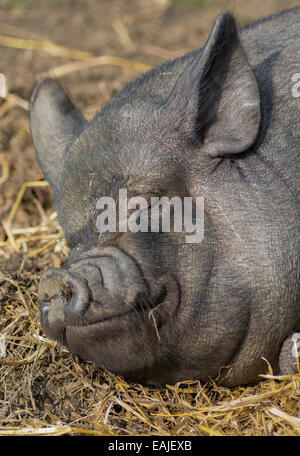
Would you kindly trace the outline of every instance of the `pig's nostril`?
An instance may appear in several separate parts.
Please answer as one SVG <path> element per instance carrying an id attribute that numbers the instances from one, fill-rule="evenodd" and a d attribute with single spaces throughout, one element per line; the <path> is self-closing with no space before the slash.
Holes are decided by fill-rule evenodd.
<path id="1" fill-rule="evenodd" d="M 64 270 L 54 268 L 49 270 L 42 276 L 39 287 L 39 294 L 41 305 L 40 307 L 42 320 L 50 322 L 53 327 L 56 323 L 60 326 L 76 324 L 86 311 L 89 305 L 90 297 L 90 293 L 89 288 L 81 278 Z"/>
<path id="2" fill-rule="evenodd" d="M 70 302 L 72 300 L 73 296 L 73 290 L 71 286 L 69 285 L 62 287 L 62 294 L 64 298 L 67 302 Z"/>

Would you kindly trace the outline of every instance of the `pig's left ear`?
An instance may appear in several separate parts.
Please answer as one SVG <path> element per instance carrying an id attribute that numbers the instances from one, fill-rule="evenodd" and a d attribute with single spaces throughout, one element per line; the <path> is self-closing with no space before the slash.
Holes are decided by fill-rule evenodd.
<path id="1" fill-rule="evenodd" d="M 59 185 L 60 174 L 62 170 L 64 158 L 63 155 L 65 151 L 82 131 L 87 122 L 79 111 L 72 103 L 59 85 L 53 79 L 47 78 L 42 80 L 37 84 L 31 97 L 30 118 L 30 123 L 33 141 L 35 148 L 37 159 L 46 179 L 47 179 L 56 191 Z"/>
<path id="2" fill-rule="evenodd" d="M 212 157 L 243 152 L 253 144 L 258 132 L 260 121 L 260 100 L 259 91 L 256 79 L 239 40 L 234 19 L 230 13 L 223 13 L 218 17 L 210 35 L 201 53 L 196 56 L 189 74 L 184 85 L 189 100 L 186 106 L 186 113 L 193 125 L 193 129 L 202 145 L 200 150 Z"/>

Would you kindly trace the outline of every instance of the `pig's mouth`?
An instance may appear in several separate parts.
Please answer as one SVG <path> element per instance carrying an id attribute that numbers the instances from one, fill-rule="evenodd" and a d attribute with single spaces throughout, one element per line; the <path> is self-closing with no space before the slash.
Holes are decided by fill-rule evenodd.
<path id="1" fill-rule="evenodd" d="M 115 332 L 118 332 L 124 321 L 128 317 L 133 316 L 137 316 L 138 313 L 145 314 L 153 309 L 162 303 L 166 294 L 165 288 L 163 288 L 161 294 L 156 301 L 151 303 L 148 308 L 140 303 L 139 300 L 127 311 L 98 319 L 90 322 L 84 317 L 76 323 L 70 324 L 66 321 L 52 321 L 51 326 L 49 323 L 48 316 L 52 301 L 58 297 L 54 296 L 41 304 L 42 325 L 46 332 L 51 337 L 65 345 L 67 339 L 66 334 L 72 332 L 72 336 L 77 335 L 84 338 L 99 336 L 103 337 L 107 335 L 111 335 Z M 97 301 L 93 301 L 95 305 L 100 305 Z"/>
<path id="2" fill-rule="evenodd" d="M 46 335 L 67 345 L 68 336 L 81 338 L 102 337 L 121 330 L 125 326 L 138 319 L 140 323 L 149 324 L 149 314 L 165 302 L 174 284 L 170 284 L 170 278 L 163 277 L 154 283 L 148 284 L 136 262 L 123 253 L 113 248 L 108 248 L 104 256 L 89 256 L 71 265 L 68 270 L 56 269 L 50 269 L 42 277 L 39 288 L 40 310 L 42 327 Z M 157 325 L 161 325 L 163 321 L 159 312 L 155 317 Z"/>
<path id="3" fill-rule="evenodd" d="M 123 326 L 126 319 L 129 321 L 133 318 L 141 320 L 155 308 L 162 304 L 167 293 L 165 287 L 163 287 L 159 296 L 146 303 L 144 297 L 137 297 L 136 301 L 129 310 L 111 315 L 94 321 L 89 322 L 87 318 L 83 317 L 81 321 L 76 326 L 67 326 L 62 335 L 63 338 L 67 339 L 67 333 L 72 333 L 72 337 L 77 335 L 83 338 L 94 337 L 104 337 L 119 332 L 121 327 Z M 101 305 L 98 301 L 93 301 L 93 305 Z"/>

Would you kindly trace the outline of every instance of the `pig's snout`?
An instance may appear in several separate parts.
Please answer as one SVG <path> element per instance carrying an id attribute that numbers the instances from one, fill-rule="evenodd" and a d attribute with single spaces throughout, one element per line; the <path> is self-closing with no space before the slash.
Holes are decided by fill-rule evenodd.
<path id="1" fill-rule="evenodd" d="M 46 326 L 52 337 L 57 337 L 59 332 L 65 327 L 69 325 L 73 325 L 79 322 L 88 308 L 90 297 L 90 291 L 84 280 L 76 276 L 65 270 L 54 268 L 50 269 L 42 276 L 39 287 L 40 312 L 41 316 L 42 326 Z"/>
<path id="2" fill-rule="evenodd" d="M 149 307 L 150 294 L 142 273 L 134 260 L 116 248 L 106 248 L 102 256 L 97 256 L 94 251 L 86 252 L 84 257 L 68 263 L 68 269 L 60 269 L 54 268 L 49 270 L 42 276 L 39 287 L 39 297 L 42 328 L 49 337 L 60 340 L 70 332 L 70 328 L 75 328 L 78 333 L 83 332 L 91 335 L 95 324 L 102 327 L 105 321 L 106 326 L 115 324 L 119 321 L 130 312 L 139 308 Z M 154 304 L 158 301 L 154 295 Z"/>

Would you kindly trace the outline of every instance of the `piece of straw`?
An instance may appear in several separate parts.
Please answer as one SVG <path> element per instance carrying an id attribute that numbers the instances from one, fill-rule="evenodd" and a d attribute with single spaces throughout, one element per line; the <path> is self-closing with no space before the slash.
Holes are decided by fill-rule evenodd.
<path id="1" fill-rule="evenodd" d="M 124 68 L 128 68 L 136 71 L 142 73 L 147 71 L 151 68 L 149 65 L 131 60 L 123 58 L 116 57 L 108 55 L 104 55 L 102 56 L 94 57 L 81 61 L 72 62 L 70 63 L 55 67 L 46 72 L 41 73 L 39 76 L 42 77 L 49 76 L 55 78 L 60 78 L 64 76 L 73 72 L 85 69 L 102 65 L 107 65 L 118 66 Z"/>
<path id="2" fill-rule="evenodd" d="M 13 37 L 8 36 L 0 35 L 0 46 L 2 46 L 19 49 L 25 50 L 29 50 L 42 51 L 54 56 L 67 57 L 80 60 L 83 60 L 91 57 L 93 54 L 89 52 L 74 49 L 64 46 L 56 44 L 48 40 L 44 41 L 40 41 L 28 39 L 24 39 Z"/>

